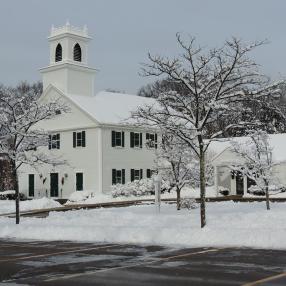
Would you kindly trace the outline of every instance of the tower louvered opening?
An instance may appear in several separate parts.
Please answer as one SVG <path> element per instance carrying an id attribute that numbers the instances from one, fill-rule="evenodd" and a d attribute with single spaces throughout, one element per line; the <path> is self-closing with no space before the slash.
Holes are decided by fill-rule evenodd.
<path id="1" fill-rule="evenodd" d="M 73 50 L 74 54 L 73 52 L 74 61 L 78 61 L 81 62 L 82 58 L 82 54 L 80 45 L 77 43 L 74 47 L 74 52 Z"/>
<path id="2" fill-rule="evenodd" d="M 55 62 L 58 62 L 62 60 L 62 48 L 61 44 L 58 44 L 56 48 L 55 57 Z"/>

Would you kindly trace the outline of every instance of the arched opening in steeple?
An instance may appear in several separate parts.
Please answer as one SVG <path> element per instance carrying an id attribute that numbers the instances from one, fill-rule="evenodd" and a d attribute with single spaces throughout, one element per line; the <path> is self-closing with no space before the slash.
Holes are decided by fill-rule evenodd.
<path id="1" fill-rule="evenodd" d="M 81 62 L 82 60 L 82 53 L 80 45 L 78 43 L 74 46 L 73 53 L 73 57 L 74 61 L 76 61 Z"/>
<path id="2" fill-rule="evenodd" d="M 58 62 L 62 60 L 62 47 L 60 43 L 59 43 L 56 48 L 55 55 L 55 62 Z"/>

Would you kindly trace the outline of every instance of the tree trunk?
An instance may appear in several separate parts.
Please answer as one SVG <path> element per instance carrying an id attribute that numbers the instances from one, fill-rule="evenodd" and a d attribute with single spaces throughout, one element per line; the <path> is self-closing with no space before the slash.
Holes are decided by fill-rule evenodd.
<path id="1" fill-rule="evenodd" d="M 267 180 L 265 183 L 265 188 L 266 202 L 266 206 L 267 210 L 270 210 L 270 206 L 269 193 L 269 186 Z"/>
<path id="2" fill-rule="evenodd" d="M 203 141 L 200 135 L 198 136 L 199 146 L 199 150 L 200 170 L 200 206 L 201 224 L 201 228 L 203 228 L 206 224 L 206 219 L 205 200 L 206 185 L 205 178 L 205 157 Z"/>
<path id="3" fill-rule="evenodd" d="M 177 194 L 177 210 L 180 210 L 181 209 L 181 205 L 180 190 L 178 186 L 177 186 L 176 190 Z"/>
<path id="4" fill-rule="evenodd" d="M 19 186 L 17 172 L 16 163 L 14 160 L 12 163 L 13 171 L 13 176 L 15 193 L 15 197 L 16 215 L 16 224 L 19 224 L 20 222 L 20 214 L 19 203 L 20 199 L 19 190 Z"/>

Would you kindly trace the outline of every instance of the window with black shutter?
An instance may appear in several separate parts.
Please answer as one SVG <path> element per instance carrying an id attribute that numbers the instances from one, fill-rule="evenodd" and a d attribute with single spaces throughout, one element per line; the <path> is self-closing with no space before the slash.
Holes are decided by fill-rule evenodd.
<path id="1" fill-rule="evenodd" d="M 111 141 L 112 147 L 124 147 L 124 132 L 112 131 L 111 136 Z"/>
<path id="2" fill-rule="evenodd" d="M 112 169 L 112 183 L 113 185 L 116 184 L 116 169 Z"/>
<path id="3" fill-rule="evenodd" d="M 151 169 L 147 169 L 146 172 L 146 176 L 147 178 L 151 178 Z"/>
<path id="4" fill-rule="evenodd" d="M 73 132 L 73 146 L 74 148 L 79 147 L 86 147 L 86 132 L 84 131 L 80 131 L 82 132 Z"/>
<path id="5" fill-rule="evenodd" d="M 49 139 L 48 146 L 49 149 L 60 149 L 60 134 L 58 133 L 56 134 L 49 135 Z"/>
<path id="6" fill-rule="evenodd" d="M 157 149 L 157 134 L 155 133 L 146 133 L 146 144 L 147 148 L 153 148 Z"/>
<path id="7" fill-rule="evenodd" d="M 132 132 L 130 132 L 130 147 L 132 148 L 136 147 L 137 148 L 142 148 L 142 133 Z"/>
<path id="8" fill-rule="evenodd" d="M 143 178 L 143 170 L 141 169 L 131 169 L 131 174 L 130 172 L 131 176 L 131 182 L 137 180 L 139 180 Z"/>
<path id="9" fill-rule="evenodd" d="M 121 173 L 122 179 L 122 184 L 125 184 L 125 169 L 120 170 L 122 171 L 122 175 Z"/>
<path id="10" fill-rule="evenodd" d="M 125 169 L 112 169 L 112 182 L 113 186 L 115 184 L 125 184 Z"/>
<path id="11" fill-rule="evenodd" d="M 146 172 L 146 176 L 147 178 L 151 178 L 152 176 L 155 172 L 155 170 L 151 169 L 147 169 Z"/>

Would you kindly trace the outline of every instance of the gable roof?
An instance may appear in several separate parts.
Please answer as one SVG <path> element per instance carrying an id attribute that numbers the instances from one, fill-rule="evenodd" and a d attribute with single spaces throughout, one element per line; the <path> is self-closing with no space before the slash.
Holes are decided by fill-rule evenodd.
<path id="1" fill-rule="evenodd" d="M 269 134 L 269 141 L 270 147 L 272 147 L 273 148 L 272 153 L 272 157 L 274 162 L 279 162 L 286 161 L 286 153 L 285 149 L 286 143 L 286 133 L 282 133 L 280 134 Z M 209 147 L 212 152 L 216 154 L 216 155 L 213 159 L 213 160 L 217 160 L 219 156 L 227 150 L 231 148 L 231 140 L 233 140 L 237 142 L 242 144 L 248 141 L 250 137 L 235 137 L 233 138 L 224 138 L 220 140 L 211 142 L 210 146 Z"/>
<path id="2" fill-rule="evenodd" d="M 73 102 L 97 121 L 97 122 L 105 124 L 113 124 L 128 123 L 132 123 L 132 120 L 130 120 L 131 112 L 136 110 L 139 106 L 150 105 L 155 104 L 156 100 L 152 98 L 148 98 L 139 96 L 113 92 L 101 91 L 94 96 L 90 96 L 74 95 L 71 94 L 65 95 Z"/>

